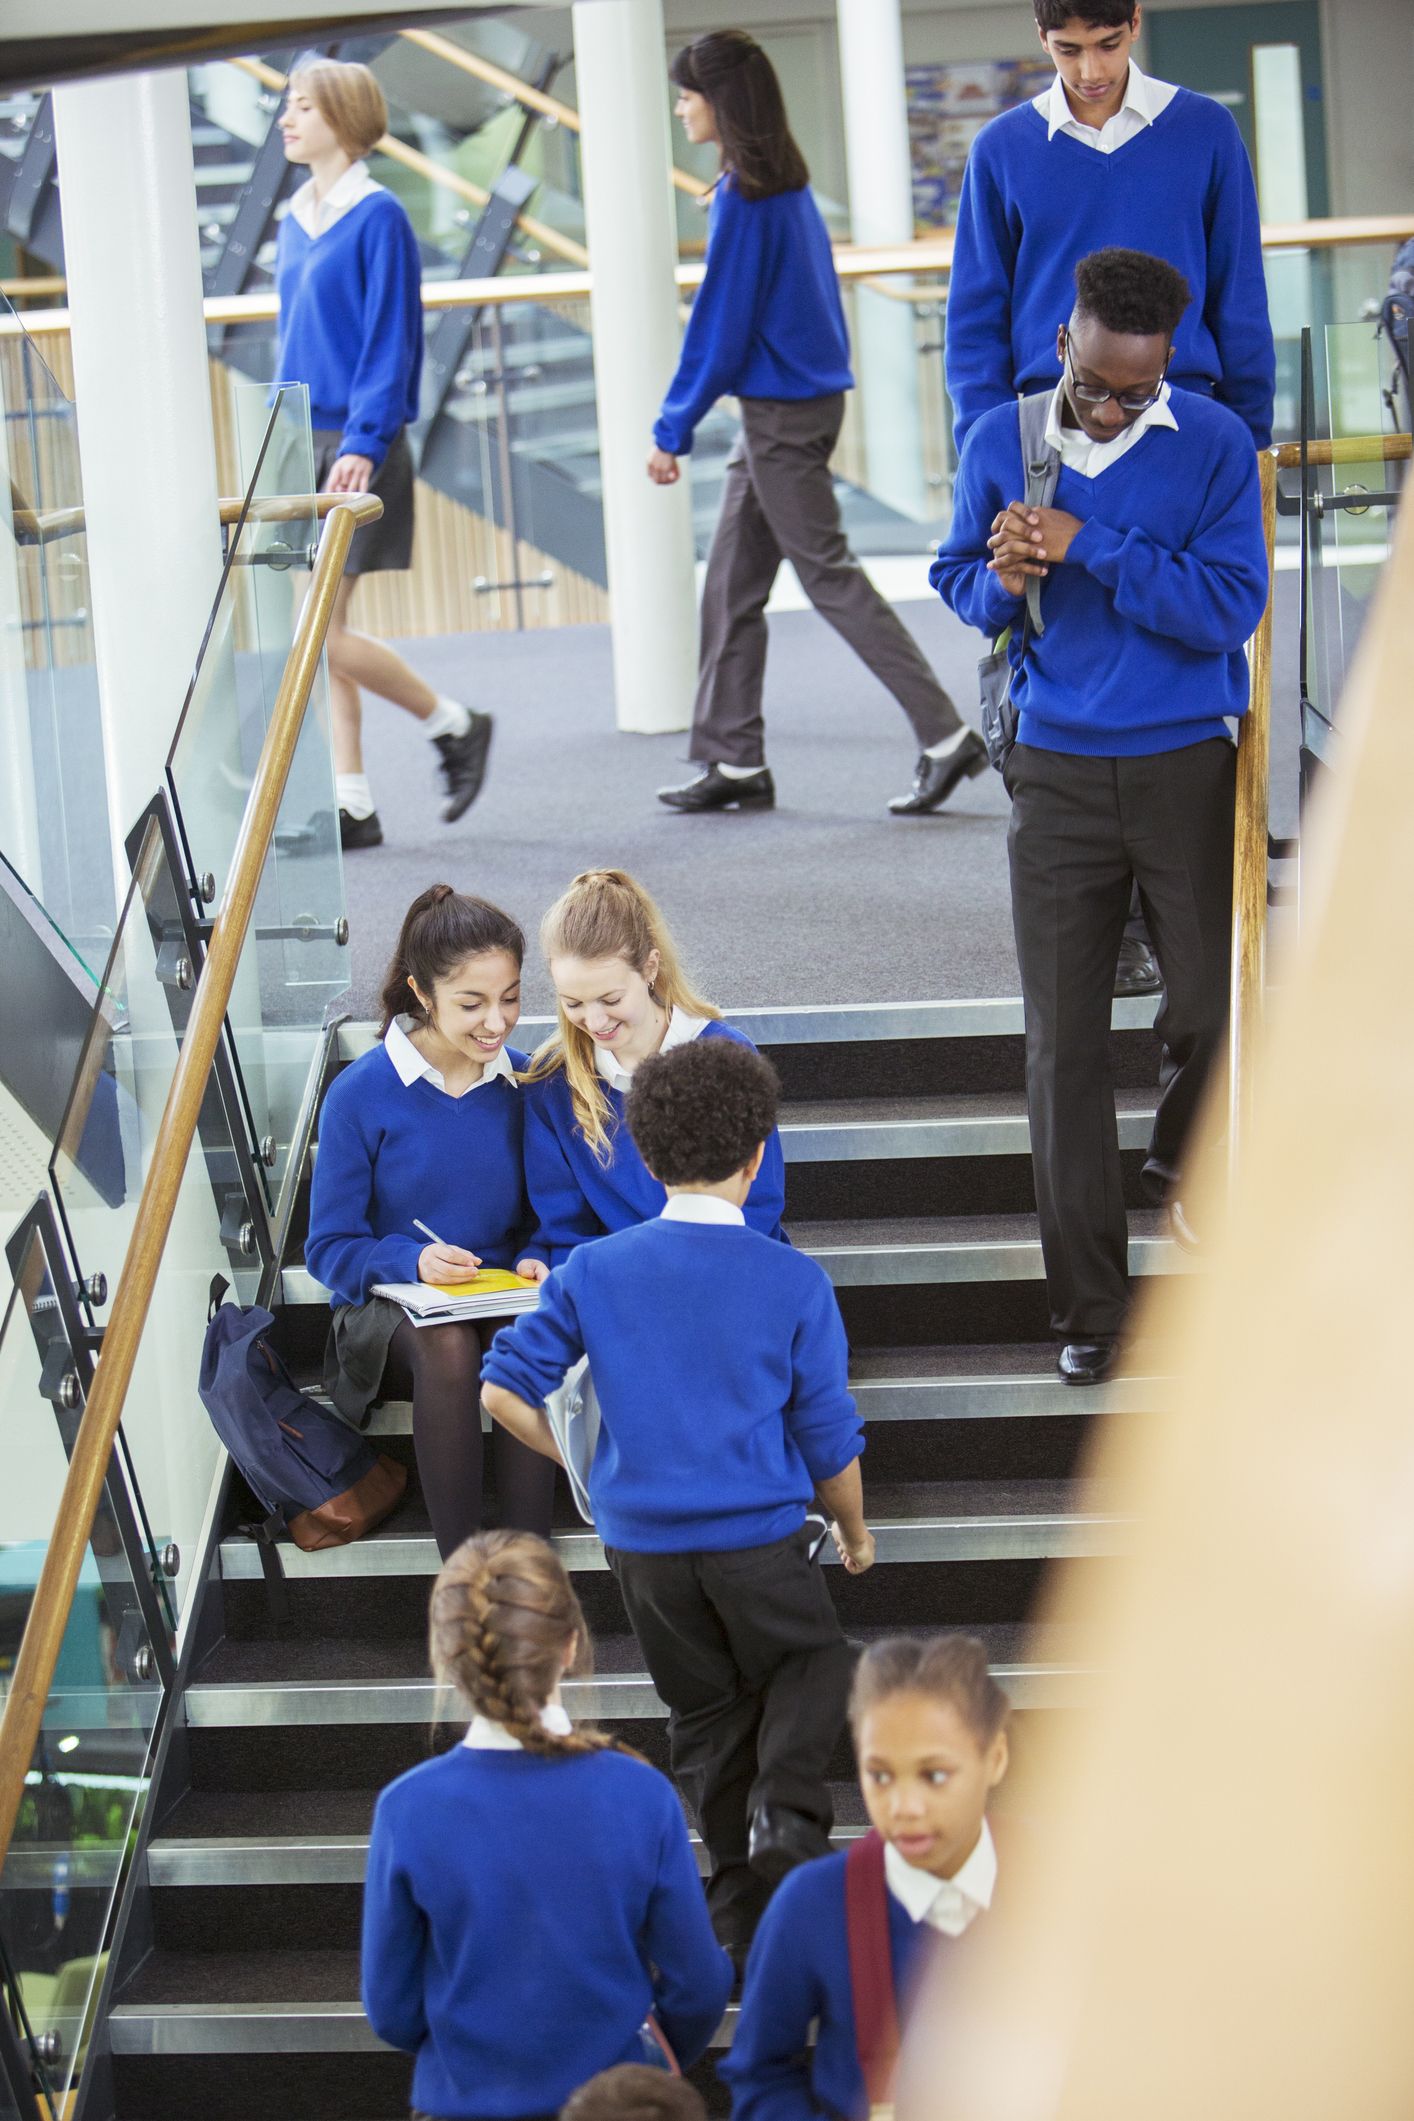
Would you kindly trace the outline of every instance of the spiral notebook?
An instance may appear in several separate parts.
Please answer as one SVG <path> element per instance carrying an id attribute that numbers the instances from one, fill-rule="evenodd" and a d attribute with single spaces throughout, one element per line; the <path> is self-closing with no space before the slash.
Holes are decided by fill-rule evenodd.
<path id="1" fill-rule="evenodd" d="M 416 1326 L 493 1317 L 508 1317 L 537 1307 L 540 1286 L 508 1270 L 482 1269 L 470 1281 L 441 1285 L 423 1283 L 374 1285 L 371 1294 L 398 1303 Z"/>

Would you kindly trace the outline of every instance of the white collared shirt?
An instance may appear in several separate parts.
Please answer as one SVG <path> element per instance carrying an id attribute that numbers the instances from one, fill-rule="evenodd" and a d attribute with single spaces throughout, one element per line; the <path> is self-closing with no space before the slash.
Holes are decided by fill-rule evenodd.
<path id="1" fill-rule="evenodd" d="M 995 1848 L 988 1823 L 984 1819 L 977 1845 L 952 1879 L 941 1879 L 906 1862 L 890 1843 L 885 1845 L 885 1871 L 887 1887 L 916 1923 L 922 1923 L 951 1937 L 961 1936 L 978 1914 L 991 1907 L 998 1869 Z"/>
<path id="2" fill-rule="evenodd" d="M 694 1039 L 704 1030 L 709 1019 L 691 1016 L 675 1005 L 659 1052 L 665 1052 Z M 623 1068 L 610 1050 L 601 1046 L 596 1048 L 595 1058 L 597 1070 L 612 1089 L 625 1094 L 632 1083 L 632 1070 Z"/>
<path id="3" fill-rule="evenodd" d="M 1049 141 L 1061 131 L 1103 154 L 1109 154 L 1136 137 L 1164 111 L 1177 92 L 1175 85 L 1147 77 L 1131 58 L 1124 100 L 1119 110 L 1101 127 L 1089 126 L 1075 116 L 1070 106 L 1059 72 L 1050 87 L 1032 100 L 1035 108 L 1047 121 Z"/>
<path id="4" fill-rule="evenodd" d="M 502 1725 L 478 1712 L 473 1716 L 462 1743 L 467 1749 L 501 1751 L 524 1750 L 522 1742 Z M 540 1721 L 547 1731 L 560 1736 L 570 1735 L 572 1723 L 565 1709 L 560 1704 L 548 1704 L 540 1711 Z"/>
<path id="5" fill-rule="evenodd" d="M 706 1225 L 745 1226 L 745 1217 L 741 1207 L 716 1195 L 683 1192 L 670 1195 L 658 1219 Z"/>
<path id="6" fill-rule="evenodd" d="M 1063 381 L 1055 391 L 1048 416 L 1045 438 L 1049 446 L 1058 451 L 1065 466 L 1093 481 L 1110 468 L 1153 428 L 1166 428 L 1176 431 L 1179 425 L 1170 407 L 1170 386 L 1165 383 L 1157 400 L 1111 441 L 1095 442 L 1080 427 L 1069 427 L 1064 424 L 1065 401 Z"/>
<path id="7" fill-rule="evenodd" d="M 289 211 L 312 241 L 317 239 L 372 192 L 382 189 L 370 176 L 366 162 L 360 160 L 351 164 L 322 198 L 317 199 L 313 177 L 307 179 L 291 197 Z"/>
<path id="8" fill-rule="evenodd" d="M 405 1026 L 411 1019 L 398 1019 L 390 1024 L 384 1040 L 385 1050 L 404 1086 L 409 1086 L 420 1079 L 425 1079 L 435 1088 L 450 1096 L 442 1073 L 421 1054 L 413 1043 Z M 481 1075 L 461 1095 L 467 1095 L 497 1079 L 508 1081 L 514 1087 L 518 1086 L 514 1067 L 506 1047 L 502 1047 L 493 1060 L 484 1064 Z"/>

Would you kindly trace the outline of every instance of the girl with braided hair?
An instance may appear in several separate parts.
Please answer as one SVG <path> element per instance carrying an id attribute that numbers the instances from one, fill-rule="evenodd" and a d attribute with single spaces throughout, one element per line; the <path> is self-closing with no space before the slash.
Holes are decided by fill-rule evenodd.
<path id="1" fill-rule="evenodd" d="M 558 1556 L 533 1534 L 497 1530 L 469 1538 L 444 1564 L 431 1596 L 428 1654 L 438 1684 L 457 1693 L 473 1714 L 463 1743 L 401 1776 L 377 1800 L 364 1902 L 362 1981 L 366 2014 L 381 2039 L 414 2055 L 414 2110 L 428 2121 L 526 2121 L 555 2114 L 573 2090 L 603 2069 L 661 2054 L 647 2026 L 650 2013 L 685 2066 L 703 2053 L 731 1990 L 732 1966 L 713 1936 L 680 1804 L 665 1777 L 597 1731 L 573 1728 L 561 1698 L 561 1679 L 590 1673 L 593 1650 L 581 1608 Z"/>

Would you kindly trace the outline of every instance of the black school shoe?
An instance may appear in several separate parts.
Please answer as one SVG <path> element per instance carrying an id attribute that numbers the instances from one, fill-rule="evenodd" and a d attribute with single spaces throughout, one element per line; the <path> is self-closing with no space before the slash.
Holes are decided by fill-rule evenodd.
<path id="1" fill-rule="evenodd" d="M 376 847 L 383 843 L 383 834 L 380 821 L 376 811 L 361 819 L 354 819 L 349 812 L 341 807 L 339 811 L 339 835 L 341 848 L 345 852 Z"/>
<path id="2" fill-rule="evenodd" d="M 986 770 L 989 762 L 985 744 L 977 733 L 969 729 L 946 756 L 934 757 L 925 752 L 919 755 L 912 787 L 908 795 L 893 799 L 887 805 L 892 815 L 918 815 L 933 812 L 941 806 L 964 778 L 975 777 Z"/>
<path id="3" fill-rule="evenodd" d="M 751 1817 L 747 1861 L 755 1874 L 773 1886 L 799 1865 L 829 1853 L 831 1844 L 828 1836 L 811 1818 L 783 1806 L 760 1805 Z"/>
<path id="4" fill-rule="evenodd" d="M 1113 992 L 1118 999 L 1160 993 L 1163 988 L 1162 974 L 1150 945 L 1141 938 L 1126 936 L 1121 940 Z"/>
<path id="5" fill-rule="evenodd" d="M 1113 1366 L 1117 1351 L 1117 1342 L 1111 1339 L 1067 1343 L 1060 1350 L 1057 1361 L 1057 1368 L 1063 1383 L 1069 1386 L 1086 1387 L 1098 1384 L 1108 1376 Z"/>
<path id="6" fill-rule="evenodd" d="M 691 783 L 657 790 L 657 799 L 669 807 L 682 812 L 700 812 L 734 807 L 772 809 L 775 803 L 775 789 L 769 769 L 763 768 L 748 777 L 734 777 L 723 774 L 715 763 L 707 765 Z"/>
<path id="7" fill-rule="evenodd" d="M 440 755 L 440 768 L 446 784 L 447 798 L 440 813 L 443 823 L 454 823 L 472 806 L 483 786 L 495 719 L 488 713 L 469 709 L 471 726 L 461 736 L 443 735 L 432 740 Z"/>

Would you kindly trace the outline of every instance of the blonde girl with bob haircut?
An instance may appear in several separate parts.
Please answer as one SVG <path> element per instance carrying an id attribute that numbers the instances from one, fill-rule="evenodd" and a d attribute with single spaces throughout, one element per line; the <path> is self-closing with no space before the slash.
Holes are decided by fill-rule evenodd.
<path id="1" fill-rule="evenodd" d="M 471 806 L 484 779 L 493 718 L 436 692 L 387 646 L 352 628 L 349 609 L 360 574 L 408 569 L 412 563 L 415 479 L 406 429 L 418 417 L 423 346 L 420 253 L 408 214 L 392 193 L 372 180 L 365 159 L 388 129 L 387 104 L 375 76 L 361 64 L 317 57 L 292 70 L 280 123 L 288 161 L 308 167 L 310 179 L 295 192 L 277 237 L 276 280 L 280 309 L 276 380 L 309 387 L 316 487 L 329 493 L 376 493 L 385 513 L 355 535 L 327 637 L 333 739 L 341 844 L 346 851 L 377 846 L 384 838 L 363 761 L 361 687 L 412 715 L 432 744 L 444 785 L 443 822 L 452 823 Z"/>
<path id="2" fill-rule="evenodd" d="M 445 1562 L 431 1593 L 428 1652 L 435 1679 L 462 1698 L 472 1717 L 463 1742 L 401 1776 L 378 1799 L 369 1850 L 363 1921 L 362 1980 L 366 2014 L 381 2039 L 414 2055 L 413 2100 L 418 2113 L 448 2121 L 474 2116 L 513 2121 L 555 2114 L 573 2091 L 605 2068 L 663 2058 L 659 2030 L 685 2068 L 704 2052 L 730 1993 L 731 1965 L 713 1935 L 681 1805 L 665 1776 L 597 1731 L 575 1730 L 561 1700 L 561 1679 L 592 1670 L 592 1647 L 582 1610 L 558 1556 L 533 1534 L 498 1531 L 473 1536 Z"/>
<path id="3" fill-rule="evenodd" d="M 541 921 L 540 943 L 556 991 L 558 1030 L 535 1056 L 526 1079 L 525 1146 L 527 1190 L 539 1225 L 538 1244 L 556 1266 L 581 1242 L 652 1219 L 664 1209 L 666 1191 L 647 1170 L 623 1122 L 623 1103 L 637 1066 L 647 1057 L 699 1037 L 722 1037 L 750 1045 L 690 983 L 662 912 L 641 884 L 621 869 L 595 869 L 579 874 Z M 774 1129 L 744 1209 L 747 1224 L 768 1237 L 783 1238 L 784 1168 L 779 1136 Z"/>

